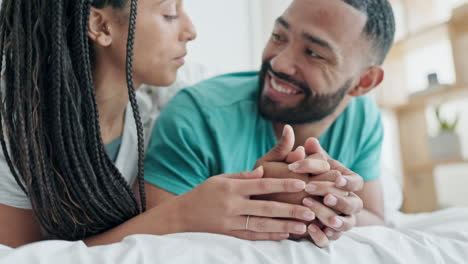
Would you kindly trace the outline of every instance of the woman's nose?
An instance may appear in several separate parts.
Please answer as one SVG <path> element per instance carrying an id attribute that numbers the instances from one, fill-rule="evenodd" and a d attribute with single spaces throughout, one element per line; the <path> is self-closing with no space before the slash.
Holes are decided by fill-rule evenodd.
<path id="1" fill-rule="evenodd" d="M 185 41 L 192 41 L 196 39 L 197 35 L 196 29 L 188 15 L 184 14 L 184 22 L 183 20 L 184 25 L 181 36 L 182 39 L 180 40 Z"/>

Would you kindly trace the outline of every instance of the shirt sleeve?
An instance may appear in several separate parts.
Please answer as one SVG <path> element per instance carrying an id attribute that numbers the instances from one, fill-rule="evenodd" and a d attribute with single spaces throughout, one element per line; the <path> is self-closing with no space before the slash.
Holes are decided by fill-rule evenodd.
<path id="1" fill-rule="evenodd" d="M 365 109 L 365 113 L 362 113 L 366 118 L 361 141 L 358 157 L 350 169 L 362 177 L 366 181 L 374 180 L 379 178 L 381 173 L 381 164 L 380 164 L 382 144 L 383 144 L 384 131 L 381 117 L 381 113 L 377 106 L 373 106 L 373 107 Z"/>
<path id="2" fill-rule="evenodd" d="M 24 193 L 20 186 L 17 183 L 13 175 L 10 170 L 5 158 L 3 152 L 0 147 L 0 178 L 1 176 L 0 183 L 0 203 L 5 205 L 22 209 L 32 209 L 32 206 L 28 196 Z"/>
<path id="3" fill-rule="evenodd" d="M 153 129 L 150 140 L 145 161 L 145 180 L 150 183 L 169 192 L 179 195 L 189 191 L 199 184 L 206 180 L 210 175 L 211 168 L 214 163 L 214 149 L 207 122 L 200 108 L 189 93 L 181 90 L 174 98 L 163 110 Z"/>

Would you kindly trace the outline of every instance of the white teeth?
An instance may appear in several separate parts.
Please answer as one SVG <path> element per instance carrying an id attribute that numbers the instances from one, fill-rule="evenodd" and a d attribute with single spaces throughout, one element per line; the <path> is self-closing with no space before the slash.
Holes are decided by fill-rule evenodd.
<path id="1" fill-rule="evenodd" d="M 271 79 L 271 87 L 275 90 L 284 93 L 292 95 L 297 94 L 299 93 L 296 91 L 287 89 L 278 84 L 273 78 L 269 78 Z"/>

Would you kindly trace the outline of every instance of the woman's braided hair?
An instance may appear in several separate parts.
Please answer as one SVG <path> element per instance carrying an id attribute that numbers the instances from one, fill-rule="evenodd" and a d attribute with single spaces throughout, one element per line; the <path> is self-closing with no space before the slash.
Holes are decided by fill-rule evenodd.
<path id="1" fill-rule="evenodd" d="M 17 182 L 30 198 L 35 215 L 46 233 L 53 238 L 76 240 L 101 233 L 124 222 L 145 210 L 145 197 L 143 181 L 143 162 L 144 154 L 143 129 L 137 105 L 132 77 L 132 62 L 137 6 L 137 0 L 4 0 L 0 12 L 0 63 L 5 83 L 1 85 L 0 124 L 0 141 L 5 158 Z M 126 8 L 130 1 L 130 7 L 126 70 L 129 96 L 137 126 L 138 138 L 138 179 L 141 208 L 133 191 L 107 154 L 100 134 L 99 117 L 92 77 L 93 51 L 87 35 L 90 7 L 101 8 L 109 5 L 118 9 Z"/>

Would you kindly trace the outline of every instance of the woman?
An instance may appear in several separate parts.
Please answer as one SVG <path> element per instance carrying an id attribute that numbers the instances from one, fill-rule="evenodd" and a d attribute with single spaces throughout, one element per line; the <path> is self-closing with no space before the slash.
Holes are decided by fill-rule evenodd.
<path id="1" fill-rule="evenodd" d="M 0 163 L 0 243 L 14 247 L 48 238 L 75 240 L 83 239 L 89 246 L 116 242 L 130 234 L 153 234 L 160 235 L 179 232 L 208 232 L 231 235 L 242 238 L 282 240 L 299 227 L 305 229 L 305 225 L 299 220 L 310 220 L 310 210 L 306 207 L 248 200 L 250 196 L 278 192 L 300 192 L 306 184 L 298 180 L 261 179 L 263 172 L 261 167 L 255 171 L 214 177 L 186 194 L 147 210 L 143 180 L 144 134 L 148 134 L 141 120 L 134 88 L 143 83 L 164 87 L 175 81 L 177 69 L 184 63 L 187 43 L 197 37 L 192 25 L 183 9 L 182 0 L 140 0 L 137 8 L 137 0 L 3 0 L 0 17 L 1 25 L 0 33 L 3 76 L 0 128 L 2 151 Z M 254 230 L 249 226 L 250 216 L 265 217 L 265 225 Z M 131 148 L 138 145 L 138 160 L 134 162 Z M 135 193 L 131 187 L 136 177 L 138 189 Z M 137 140 L 125 135 L 137 131 Z M 277 220 L 272 217 L 297 219 L 297 221 Z M 292 137 L 289 127 L 285 132 L 285 139 Z"/>

